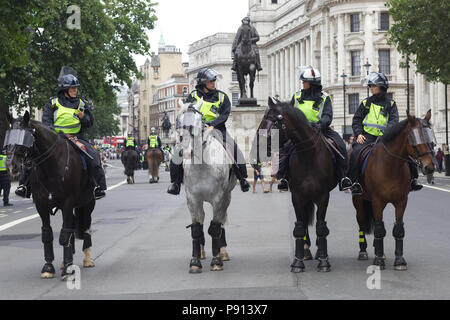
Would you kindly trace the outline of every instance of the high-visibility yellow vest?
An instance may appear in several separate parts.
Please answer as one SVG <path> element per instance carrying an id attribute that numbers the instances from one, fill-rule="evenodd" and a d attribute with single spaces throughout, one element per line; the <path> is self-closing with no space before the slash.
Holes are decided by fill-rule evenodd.
<path id="1" fill-rule="evenodd" d="M 151 148 L 155 148 L 159 146 L 157 137 L 159 136 L 155 135 L 150 135 L 149 138 L 150 142 L 149 147 Z"/>
<path id="2" fill-rule="evenodd" d="M 203 119 L 205 122 L 209 122 L 214 120 L 219 116 L 219 112 L 218 111 L 220 107 L 221 103 L 223 103 L 224 99 L 224 94 L 220 92 L 219 93 L 219 100 L 215 102 L 211 102 L 203 101 L 200 111 L 203 115 Z M 197 91 L 194 91 L 191 95 L 197 102 L 202 99 L 197 95 Z"/>
<path id="3" fill-rule="evenodd" d="M 131 147 L 129 146 L 134 147 L 135 147 L 134 138 L 132 137 L 128 137 L 126 143 L 126 147 Z"/>
<path id="4" fill-rule="evenodd" d="M 366 109 L 369 109 L 369 113 L 368 113 L 363 121 L 363 127 L 364 131 L 374 136 L 382 136 L 386 128 L 389 118 L 389 114 L 383 115 L 381 111 L 385 109 L 385 106 L 376 105 L 375 103 L 371 103 L 369 107 L 366 104 L 368 99 L 364 99 L 363 104 Z M 393 106 L 394 102 L 393 100 L 390 105 Z"/>
<path id="5" fill-rule="evenodd" d="M 84 107 L 85 103 L 80 99 L 79 105 L 77 109 L 67 108 L 60 104 L 58 98 L 53 98 L 51 104 L 52 102 L 52 107 L 57 107 L 56 113 L 54 117 L 54 129 L 57 133 L 61 131 L 66 134 L 75 134 L 80 132 L 81 128 L 81 122 L 77 115 L 79 107 Z"/>
<path id="6" fill-rule="evenodd" d="M 321 103 L 317 106 L 315 106 L 315 101 L 313 100 L 302 100 L 302 92 L 301 90 L 297 92 L 296 91 L 294 98 L 294 107 L 295 107 L 302 111 L 305 115 L 309 122 L 316 123 L 320 120 L 322 114 L 325 101 L 328 96 L 326 93 L 323 94 Z"/>
<path id="7" fill-rule="evenodd" d="M 0 155 L 0 172 L 7 171 L 6 164 L 6 156 L 4 155 Z"/>

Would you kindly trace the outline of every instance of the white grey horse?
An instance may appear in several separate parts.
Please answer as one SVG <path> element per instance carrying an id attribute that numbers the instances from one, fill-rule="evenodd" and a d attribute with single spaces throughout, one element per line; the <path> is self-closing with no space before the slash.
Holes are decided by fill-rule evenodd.
<path id="1" fill-rule="evenodd" d="M 181 112 L 180 120 L 182 127 L 180 134 L 183 152 L 184 181 L 188 207 L 192 220 L 190 227 L 193 240 L 193 256 L 190 262 L 189 273 L 202 273 L 202 266 L 199 259 L 204 259 L 204 246 L 205 240 L 203 230 L 205 215 L 203 206 L 204 202 L 208 202 L 212 205 L 213 217 L 207 233 L 212 236 L 212 252 L 211 271 L 218 271 L 223 270 L 223 261 L 228 261 L 229 257 L 225 248 L 226 244 L 224 224 L 227 219 L 227 210 L 231 200 L 231 192 L 236 184 L 236 179 L 231 167 L 231 160 L 223 146 L 221 134 L 212 130 L 208 130 L 208 126 L 202 122 L 202 116 L 199 110 L 202 104 L 202 100 L 195 104 L 183 104 L 180 100 Z M 214 137 L 217 133 L 219 139 Z"/>

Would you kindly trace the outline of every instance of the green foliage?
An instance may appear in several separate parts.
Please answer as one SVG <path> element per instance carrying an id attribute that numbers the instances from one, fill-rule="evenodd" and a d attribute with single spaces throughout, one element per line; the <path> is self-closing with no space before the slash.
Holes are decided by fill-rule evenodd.
<path id="1" fill-rule="evenodd" d="M 425 76 L 428 81 L 437 81 L 446 84 L 450 84 L 450 1 L 446 0 L 389 0 L 386 4 L 395 23 L 389 30 L 390 43 L 395 43 L 398 49 L 401 53 L 410 57 L 412 61 L 417 67 L 417 71 Z"/>
<path id="2" fill-rule="evenodd" d="M 0 103 L 9 106 L 14 105 L 19 111 L 27 106 L 28 74 L 27 69 L 28 57 L 27 46 L 31 38 L 31 49 L 33 100 L 33 105 L 38 108 L 43 108 L 49 97 L 57 95 L 57 79 L 62 65 L 71 66 L 77 71 L 80 84 L 80 94 L 93 103 L 95 124 L 93 129 L 88 131 L 91 137 L 100 137 L 106 135 L 112 135 L 118 132 L 118 121 L 113 119 L 113 115 L 120 115 L 120 109 L 117 105 L 114 84 L 130 85 L 133 76 L 140 76 L 131 54 L 143 55 L 149 52 L 150 47 L 146 31 L 153 28 L 156 18 L 154 14 L 154 3 L 150 0 L 44 0 L 28 1 L 0 0 L 8 2 L 8 11 L 3 15 L 3 4 L 1 17 L 9 19 L 8 12 L 19 10 L 18 16 L 26 12 L 20 6 L 24 2 L 33 3 L 37 9 L 30 19 L 26 20 L 15 17 L 18 27 L 9 31 L 8 39 L 1 39 L 7 43 L 0 51 L 2 55 L 11 56 L 13 51 L 17 49 L 18 55 L 8 60 L 9 67 L 4 69 L 0 87 Z M 80 29 L 69 29 L 67 23 L 73 12 L 67 13 L 67 8 L 72 5 L 80 7 Z M 33 30 L 32 35 L 17 31 L 26 29 L 27 25 L 32 25 Z M 12 21 L 5 21 L 5 25 L 10 25 Z M 0 22 L 0 29 L 4 25 Z"/>

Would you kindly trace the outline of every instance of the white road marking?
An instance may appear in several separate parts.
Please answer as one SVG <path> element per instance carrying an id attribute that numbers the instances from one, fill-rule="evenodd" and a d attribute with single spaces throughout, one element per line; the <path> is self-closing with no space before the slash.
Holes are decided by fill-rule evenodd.
<path id="1" fill-rule="evenodd" d="M 438 190 L 446 192 L 450 192 L 450 190 L 436 187 L 431 186 L 427 185 L 424 185 L 424 187 L 425 187 Z"/>
<path id="2" fill-rule="evenodd" d="M 13 221 L 3 225 L 0 225 L 0 231 L 2 231 L 10 228 L 23 222 L 25 222 L 39 217 L 39 214 L 35 214 L 19 219 Z M 128 182 L 125 180 L 121 182 L 108 188 L 108 190 L 111 190 L 116 188 Z"/>

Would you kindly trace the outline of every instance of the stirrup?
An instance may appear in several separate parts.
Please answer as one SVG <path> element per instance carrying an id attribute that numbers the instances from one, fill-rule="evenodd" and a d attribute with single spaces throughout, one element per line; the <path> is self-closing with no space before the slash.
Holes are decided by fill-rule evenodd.
<path id="1" fill-rule="evenodd" d="M 353 184 L 350 178 L 346 177 L 342 178 L 339 184 L 339 189 L 340 191 L 344 191 L 350 189 L 352 189 L 351 188 Z"/>
<path id="2" fill-rule="evenodd" d="M 104 190 L 102 190 L 98 185 L 94 190 L 94 196 L 96 200 L 98 200 L 106 196 L 106 194 Z"/>
<path id="3" fill-rule="evenodd" d="M 424 186 L 420 184 L 417 179 L 412 179 L 410 183 L 410 191 L 418 191 L 422 189 L 423 187 Z"/>
<path id="4" fill-rule="evenodd" d="M 283 178 L 283 179 L 280 180 L 280 182 L 277 187 L 279 189 L 277 190 L 284 191 L 288 191 L 288 189 L 289 189 L 287 180 Z"/>
<path id="5" fill-rule="evenodd" d="M 353 184 L 351 188 L 352 195 L 361 195 L 363 194 L 363 190 L 361 185 L 357 182 L 353 183 Z"/>

